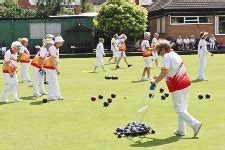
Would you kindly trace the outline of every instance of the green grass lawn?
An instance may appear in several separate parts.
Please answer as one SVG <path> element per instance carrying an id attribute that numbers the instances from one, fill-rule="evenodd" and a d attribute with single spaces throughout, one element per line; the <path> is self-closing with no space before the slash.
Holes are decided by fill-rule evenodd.
<path id="1" fill-rule="evenodd" d="M 144 122 L 150 125 L 157 133 L 153 135 L 149 135 L 142 139 L 136 137 L 132 141 L 125 138 L 119 139 L 113 134 L 117 127 L 124 126 L 135 116 L 137 107 L 140 103 L 146 91 L 149 84 L 148 82 L 137 82 L 141 76 L 143 65 L 142 57 L 127 57 L 134 67 L 128 68 L 122 60 L 120 70 L 114 70 L 114 64 L 106 65 L 109 71 L 104 73 L 99 67 L 99 73 L 88 73 L 93 69 L 95 62 L 94 58 L 60 59 L 61 75 L 59 76 L 60 88 L 65 100 L 52 102 L 46 104 L 42 104 L 42 98 L 32 98 L 32 89 L 29 83 L 19 83 L 19 95 L 25 101 L 18 103 L 0 104 L 0 150 L 6 150 L 10 149 L 17 150 L 70 150 L 74 149 L 89 150 L 102 150 L 151 149 L 200 150 L 223 150 L 225 146 L 225 80 L 224 61 L 225 55 L 215 55 L 214 59 L 210 56 L 207 60 L 207 64 L 206 75 L 209 81 L 197 82 L 192 84 L 189 102 L 189 112 L 203 123 L 202 129 L 199 134 L 199 138 L 192 139 L 193 133 L 191 128 L 187 127 L 187 135 L 181 138 L 173 136 L 173 132 L 177 126 L 177 115 L 174 113 L 170 97 L 165 101 L 160 100 L 161 95 L 157 90 L 155 99 L 151 101 L 147 98 L 145 100 L 150 106 L 145 118 Z M 188 72 L 192 80 L 196 79 L 198 68 L 198 58 L 196 54 L 189 56 L 182 56 Z M 109 106 L 104 108 L 102 104 L 112 93 L 118 94 L 116 98 Z M 207 94 L 211 94 L 211 100 L 198 100 L 197 96 L 200 94 Z M 104 100 L 97 100 L 93 103 L 90 99 L 91 96 L 97 96 L 100 94 L 104 95 Z M 104 75 L 117 75 L 120 80 L 105 80 Z M 160 69 L 151 69 L 152 75 L 157 75 Z M 165 82 L 161 82 L 157 88 L 166 88 Z M 1 74 L 0 81 L 0 89 L 3 90 L 3 79 Z M 20 81 L 20 72 L 17 73 Z M 106 63 L 109 58 L 105 58 Z M 9 100 L 13 100 L 10 95 Z"/>

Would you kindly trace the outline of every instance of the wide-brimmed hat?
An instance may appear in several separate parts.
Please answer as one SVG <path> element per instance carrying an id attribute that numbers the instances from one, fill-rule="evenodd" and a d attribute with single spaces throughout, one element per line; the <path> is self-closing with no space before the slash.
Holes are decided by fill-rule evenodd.
<path id="1" fill-rule="evenodd" d="M 61 36 L 57 36 L 56 38 L 55 36 L 55 43 L 62 42 L 64 42 L 63 38 Z"/>

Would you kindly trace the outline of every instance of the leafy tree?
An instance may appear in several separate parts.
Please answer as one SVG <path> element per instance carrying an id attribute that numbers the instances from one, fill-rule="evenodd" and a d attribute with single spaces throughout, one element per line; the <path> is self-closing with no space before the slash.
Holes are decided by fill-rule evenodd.
<path id="1" fill-rule="evenodd" d="M 81 0 L 81 11 L 82 13 L 86 12 L 90 12 L 94 10 L 94 7 L 92 3 L 92 0 Z"/>
<path id="2" fill-rule="evenodd" d="M 36 11 L 32 9 L 24 9 L 18 6 L 11 0 L 7 0 L 3 3 L 2 10 L 2 14 L 1 12 L 2 17 L 10 18 L 11 17 L 18 17 L 16 18 L 23 17 L 35 17 L 36 15 Z"/>
<path id="3" fill-rule="evenodd" d="M 37 5 L 37 17 L 44 17 L 60 15 L 72 15 L 73 13 L 73 11 L 67 10 L 64 8 L 62 8 L 61 4 L 64 3 L 64 4 L 68 4 L 74 0 L 38 0 Z"/>
<path id="4" fill-rule="evenodd" d="M 99 13 L 94 20 L 94 24 L 95 24 L 98 36 L 105 37 L 103 38 L 110 39 L 115 33 L 119 34 L 123 33 L 127 35 L 130 40 L 136 40 L 145 30 L 146 32 L 147 24 L 147 14 L 148 14 L 146 9 L 140 6 L 133 3 L 126 2 L 125 0 L 109 0 L 105 5 L 104 3 L 99 12 Z"/>

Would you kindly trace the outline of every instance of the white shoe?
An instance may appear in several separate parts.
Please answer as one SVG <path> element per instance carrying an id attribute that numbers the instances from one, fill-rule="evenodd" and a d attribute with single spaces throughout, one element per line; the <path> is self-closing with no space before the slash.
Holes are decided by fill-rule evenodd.
<path id="1" fill-rule="evenodd" d="M 193 130 L 194 134 L 193 137 L 196 137 L 198 134 L 201 128 L 202 124 L 201 121 L 199 124 L 198 122 L 195 126 L 194 124 Z"/>
<path id="2" fill-rule="evenodd" d="M 47 95 L 49 94 L 45 91 L 41 92 L 41 95 Z"/>
<path id="3" fill-rule="evenodd" d="M 185 136 L 184 132 L 183 131 L 175 130 L 174 134 L 177 136 Z"/>
<path id="4" fill-rule="evenodd" d="M 41 97 L 43 95 L 41 94 L 33 94 L 34 97 Z"/>
<path id="5" fill-rule="evenodd" d="M 0 103 L 1 102 L 6 103 L 8 103 L 8 99 L 1 99 Z"/>
<path id="6" fill-rule="evenodd" d="M 15 97 L 14 102 L 22 102 L 24 100 L 17 98 L 16 99 Z"/>
<path id="7" fill-rule="evenodd" d="M 27 80 L 27 82 L 33 82 L 33 80 Z"/>
<path id="8" fill-rule="evenodd" d="M 64 97 L 58 97 L 58 100 L 64 100 Z"/>
<path id="9" fill-rule="evenodd" d="M 148 79 L 144 76 L 142 76 L 140 80 L 143 81 L 147 81 Z"/>

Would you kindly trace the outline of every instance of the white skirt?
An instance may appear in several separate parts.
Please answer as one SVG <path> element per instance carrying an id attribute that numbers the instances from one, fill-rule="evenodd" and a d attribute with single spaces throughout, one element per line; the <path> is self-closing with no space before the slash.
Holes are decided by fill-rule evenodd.
<path id="1" fill-rule="evenodd" d="M 145 67 L 150 68 L 151 66 L 151 61 L 150 56 L 148 57 L 143 57 L 145 65 Z"/>
<path id="2" fill-rule="evenodd" d="M 119 52 L 116 50 L 112 50 L 113 52 L 113 56 L 111 57 L 119 57 Z"/>
<path id="3" fill-rule="evenodd" d="M 153 61 L 157 59 L 158 57 L 158 56 L 157 52 L 152 52 L 152 54 L 151 58 Z"/>
<path id="4" fill-rule="evenodd" d="M 126 56 L 125 51 L 119 51 L 119 58 L 125 58 Z"/>
<path id="5" fill-rule="evenodd" d="M 104 64 L 103 58 L 96 58 L 96 66 L 103 66 Z"/>

